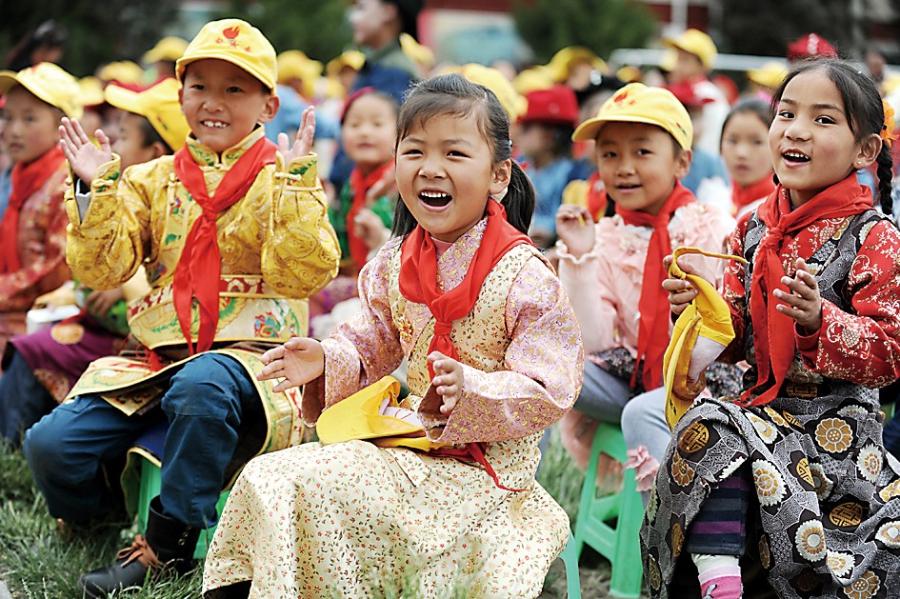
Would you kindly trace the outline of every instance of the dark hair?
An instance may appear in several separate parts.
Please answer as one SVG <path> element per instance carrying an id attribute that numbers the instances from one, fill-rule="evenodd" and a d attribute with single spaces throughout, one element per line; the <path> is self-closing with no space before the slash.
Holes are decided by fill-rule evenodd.
<path id="1" fill-rule="evenodd" d="M 738 114 L 752 114 L 756 116 L 768 130 L 773 120 L 774 113 L 771 107 L 761 100 L 754 98 L 739 101 L 729 112 L 723 123 L 721 131 L 722 140 L 724 140 L 725 131 L 731 119 Z"/>
<path id="2" fill-rule="evenodd" d="M 399 105 L 395 97 L 389 94 L 371 87 L 365 87 L 353 93 L 346 99 L 340 115 L 340 124 L 343 125 L 353 105 L 361 98 L 369 96 L 373 96 L 380 99 L 388 104 L 391 108 L 394 116 L 397 117 L 399 113 Z"/>
<path id="3" fill-rule="evenodd" d="M 142 148 L 146 148 L 158 142 L 162 144 L 168 154 L 175 153 L 169 145 L 162 137 L 159 132 L 150 122 L 147 118 L 140 115 L 135 116 L 141 116 L 140 121 L 140 128 L 142 135 Z"/>
<path id="4" fill-rule="evenodd" d="M 450 74 L 436 77 L 418 83 L 409 92 L 398 115 L 397 145 L 414 126 L 421 126 L 434 117 L 447 114 L 461 117 L 471 114 L 476 116 L 479 130 L 486 141 L 492 146 L 494 163 L 498 163 L 511 158 L 512 146 L 509 134 L 509 119 L 494 93 L 485 87 L 471 82 L 457 74 Z M 527 235 L 535 204 L 535 191 L 528 177 L 513 159 L 511 177 L 507 192 L 502 202 L 506 210 L 506 219 L 517 229 Z M 417 223 L 402 200 L 396 204 L 393 231 L 394 236 L 405 236 L 413 230 Z"/>
<path id="5" fill-rule="evenodd" d="M 836 87 L 842 99 L 849 126 L 857 142 L 872 134 L 880 135 L 884 125 L 885 118 L 882 100 L 876 87 L 871 78 L 847 62 L 839 59 L 830 59 L 816 58 L 803 61 L 794 67 L 775 92 L 772 99 L 771 110 L 774 116 L 787 84 L 798 75 L 816 70 L 823 70 Z M 889 147 L 884 143 L 877 158 L 878 197 L 883 212 L 888 215 L 892 215 L 891 181 L 892 177 L 892 159 Z"/>
<path id="6" fill-rule="evenodd" d="M 522 123 L 523 130 L 533 127 L 538 127 L 549 132 L 551 137 L 551 148 L 550 150 L 555 158 L 564 157 L 566 158 L 571 157 L 572 143 L 571 138 L 574 132 L 574 128 L 570 125 L 543 121 L 530 121 Z"/>
<path id="7" fill-rule="evenodd" d="M 42 22 L 32 31 L 23 36 L 15 46 L 7 53 L 5 61 L 7 68 L 14 71 L 19 71 L 32 65 L 32 53 L 36 50 L 43 47 L 50 48 L 62 48 L 65 44 L 67 37 L 67 30 L 55 21 L 51 19 Z"/>

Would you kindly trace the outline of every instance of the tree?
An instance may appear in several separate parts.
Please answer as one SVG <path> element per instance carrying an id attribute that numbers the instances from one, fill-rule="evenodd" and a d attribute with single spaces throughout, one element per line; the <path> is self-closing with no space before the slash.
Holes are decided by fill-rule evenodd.
<path id="1" fill-rule="evenodd" d="M 312 58 L 326 61 L 338 55 L 351 44 L 351 31 L 346 16 L 347 4 L 343 2 L 316 0 L 258 0 L 250 4 L 243 0 L 232 0 L 228 15 L 246 19 L 262 30 L 278 52 L 290 49 L 299 49 Z"/>
<path id="2" fill-rule="evenodd" d="M 91 0 L 70 0 L 10 1 L 0 0 L 0 57 L 4 56 L 21 38 L 47 19 L 52 18 L 67 28 L 68 36 L 62 66 L 77 76 L 91 74 L 99 64 L 118 59 L 137 59 L 161 37 L 166 27 L 176 19 L 180 0 L 105 0 L 101 3 Z"/>
<path id="3" fill-rule="evenodd" d="M 630 0 L 516 0 L 514 6 L 514 16 L 518 29 L 524 40 L 530 44 L 539 60 L 546 61 L 560 48 L 575 45 L 585 46 L 601 56 L 608 56 L 614 49 L 626 47 L 643 47 L 656 31 L 656 23 L 654 17 L 642 3 Z"/>

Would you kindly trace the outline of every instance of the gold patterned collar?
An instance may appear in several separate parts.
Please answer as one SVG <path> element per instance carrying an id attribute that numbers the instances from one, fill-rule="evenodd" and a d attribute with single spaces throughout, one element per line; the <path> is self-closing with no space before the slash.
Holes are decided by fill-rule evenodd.
<path id="1" fill-rule="evenodd" d="M 265 135 L 265 131 L 263 126 L 257 126 L 252 132 L 235 145 L 222 152 L 221 156 L 203 144 L 191 134 L 186 141 L 186 145 L 189 151 L 199 165 L 213 167 L 221 165 L 227 168 L 232 166 L 252 145 Z"/>

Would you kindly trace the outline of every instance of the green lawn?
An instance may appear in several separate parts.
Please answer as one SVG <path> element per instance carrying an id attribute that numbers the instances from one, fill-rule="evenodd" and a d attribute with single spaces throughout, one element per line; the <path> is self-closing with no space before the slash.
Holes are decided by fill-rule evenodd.
<path id="1" fill-rule="evenodd" d="M 130 543 L 134 530 L 113 527 L 98 530 L 88 538 L 66 540 L 57 530 L 55 522 L 46 512 L 46 505 L 34 486 L 25 462 L 20 453 L 10 451 L 0 444 L 0 580 L 5 581 L 14 597 L 64 599 L 81 597 L 76 588 L 77 577 L 84 571 L 108 563 L 118 549 Z M 554 440 L 540 473 L 539 480 L 565 509 L 571 518 L 575 517 L 583 475 L 572 465 L 558 441 Z M 153 582 L 140 591 L 125 594 L 128 598 L 181 599 L 199 596 L 201 579 L 199 571 L 190 576 Z M 594 567 L 581 567 L 583 597 L 592 599 L 605 596 L 608 585 L 609 569 L 607 562 L 598 558 Z M 544 598 L 564 598 L 566 582 L 561 562 L 557 561 L 546 578 Z M 388 594 L 385 598 L 407 596 L 402 594 Z M 465 595 L 451 592 L 448 598 Z"/>

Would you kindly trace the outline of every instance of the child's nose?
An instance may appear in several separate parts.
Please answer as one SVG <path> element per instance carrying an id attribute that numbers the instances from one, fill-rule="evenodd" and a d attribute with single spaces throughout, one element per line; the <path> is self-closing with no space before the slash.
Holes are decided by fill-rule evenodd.
<path id="1" fill-rule="evenodd" d="M 785 136 L 790 139 L 803 140 L 810 138 L 810 129 L 806 123 L 801 119 L 795 119 L 785 128 Z"/>
<path id="2" fill-rule="evenodd" d="M 438 160 L 425 158 L 419 171 L 420 176 L 427 178 L 435 178 L 443 176 L 443 169 Z"/>

